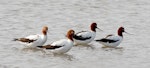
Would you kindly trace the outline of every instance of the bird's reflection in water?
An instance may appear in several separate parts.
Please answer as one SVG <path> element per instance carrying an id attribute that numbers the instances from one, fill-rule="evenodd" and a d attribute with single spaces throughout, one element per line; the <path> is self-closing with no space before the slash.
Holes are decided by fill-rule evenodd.
<path id="1" fill-rule="evenodd" d="M 72 60 L 75 59 L 72 55 L 68 54 L 64 53 L 66 54 L 53 54 L 54 57 L 59 57 L 63 59 L 66 59 L 70 61 L 74 61 Z"/>
<path id="2" fill-rule="evenodd" d="M 102 47 L 102 50 L 111 52 L 119 54 L 123 54 L 124 48 L 122 47 L 114 47 L 116 48 L 108 47 Z"/>
<path id="3" fill-rule="evenodd" d="M 73 61 L 71 60 L 75 59 L 72 55 L 68 54 L 64 53 L 66 54 L 55 54 L 48 50 L 36 48 L 23 48 L 22 51 L 25 52 L 39 52 L 39 51 L 43 53 L 43 57 L 47 57 L 45 56 L 50 57 L 59 57 L 63 59 L 68 59 L 66 60 Z"/>
<path id="4" fill-rule="evenodd" d="M 38 52 L 39 51 L 43 53 L 47 53 L 42 49 L 37 48 L 25 47 L 27 48 L 23 48 L 22 51 L 25 52 Z"/>
<path id="5" fill-rule="evenodd" d="M 73 60 L 75 59 L 72 55 L 68 54 L 64 53 L 66 54 L 55 54 L 51 52 L 47 52 L 42 56 L 45 57 L 49 57 L 53 58 L 51 57 L 56 58 L 60 58 L 64 60 L 74 61 Z"/>
<path id="6" fill-rule="evenodd" d="M 87 45 L 75 45 L 75 47 L 84 48 L 85 46 L 86 49 L 90 49 L 94 50 L 95 48 L 94 49 L 93 45 L 89 44 Z"/>

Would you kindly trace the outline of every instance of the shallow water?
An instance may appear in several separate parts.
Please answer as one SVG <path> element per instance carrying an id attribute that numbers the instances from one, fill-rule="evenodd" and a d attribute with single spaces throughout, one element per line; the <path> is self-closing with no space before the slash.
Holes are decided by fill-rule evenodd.
<path id="1" fill-rule="evenodd" d="M 150 52 L 150 47 L 148 43 L 150 39 L 149 35 L 150 23 L 149 25 L 150 19 L 150 1 L 148 0 L 81 0 L 60 0 L 62 1 L 56 0 L 14 0 L 16 1 L 10 0 L 0 0 L 0 24 L 1 28 L 0 39 L 0 68 L 57 68 L 90 68 L 88 67 L 95 68 L 133 68 L 148 68 L 150 65 L 150 58 L 149 60 Z M 89 26 L 92 22 L 96 22 L 98 25 L 103 31 L 97 30 L 97 34 L 96 39 L 104 37 L 108 34 L 116 34 L 116 30 L 121 26 L 124 26 L 126 31 L 134 35 L 124 34 L 124 38 L 123 42 L 118 46 L 124 49 L 119 49 L 109 48 L 103 49 L 101 44 L 94 42 L 90 43 L 92 47 L 82 47 L 84 46 L 73 47 L 70 51 L 63 55 L 52 55 L 49 51 L 30 49 L 26 48 L 21 44 L 17 42 L 12 41 L 12 39 L 18 37 L 23 37 L 32 34 L 41 33 L 42 26 L 46 25 L 49 27 L 48 40 L 46 43 L 47 44 L 65 37 L 66 31 L 73 28 L 77 32 L 83 30 L 89 30 Z"/>

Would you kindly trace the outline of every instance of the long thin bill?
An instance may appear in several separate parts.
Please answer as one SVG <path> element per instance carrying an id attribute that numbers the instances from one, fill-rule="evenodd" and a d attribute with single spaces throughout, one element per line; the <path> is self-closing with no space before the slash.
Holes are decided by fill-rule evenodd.
<path id="1" fill-rule="evenodd" d="M 125 33 L 131 35 L 135 35 L 130 33 L 129 33 L 125 31 Z"/>
<path id="2" fill-rule="evenodd" d="M 97 27 L 97 29 L 99 29 L 100 31 L 104 31 L 103 30 Z"/>

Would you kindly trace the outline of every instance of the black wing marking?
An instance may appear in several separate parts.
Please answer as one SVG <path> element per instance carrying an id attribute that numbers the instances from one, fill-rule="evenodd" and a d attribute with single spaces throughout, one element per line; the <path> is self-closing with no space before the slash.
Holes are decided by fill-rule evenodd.
<path id="1" fill-rule="evenodd" d="M 33 40 L 25 38 L 16 38 L 12 41 L 19 41 L 29 43 L 31 43 L 37 40 L 38 39 L 34 40 Z"/>
<path id="2" fill-rule="evenodd" d="M 78 34 L 84 32 L 88 32 L 86 31 L 81 31 L 77 33 L 75 34 Z"/>
<path id="3" fill-rule="evenodd" d="M 51 49 L 56 49 L 61 47 L 63 46 L 56 46 L 47 45 L 43 46 L 36 46 L 40 48 Z"/>
<path id="4" fill-rule="evenodd" d="M 92 38 L 90 37 L 85 37 L 85 38 L 81 36 L 77 36 L 75 35 L 72 37 L 78 40 L 86 40 Z"/>
<path id="5" fill-rule="evenodd" d="M 82 35 L 77 35 L 80 33 L 85 32 L 87 31 L 82 31 L 77 33 L 72 37 L 78 40 L 86 40 L 92 38 L 90 37 L 82 37 Z"/>
<path id="6" fill-rule="evenodd" d="M 101 41 L 99 42 L 104 42 L 113 43 L 118 41 L 120 40 L 113 40 L 104 38 L 99 40 L 94 40 L 98 42 Z"/>
<path id="7" fill-rule="evenodd" d="M 113 34 L 110 34 L 105 37 L 106 38 L 113 36 Z"/>

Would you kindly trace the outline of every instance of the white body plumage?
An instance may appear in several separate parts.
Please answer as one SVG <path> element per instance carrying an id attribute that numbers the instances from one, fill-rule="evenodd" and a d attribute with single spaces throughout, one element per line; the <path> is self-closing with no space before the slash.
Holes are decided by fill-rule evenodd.
<path id="1" fill-rule="evenodd" d="M 110 36 L 105 39 L 107 39 L 117 41 L 115 42 L 110 42 L 112 43 L 108 42 L 104 42 L 100 41 L 98 42 L 105 46 L 110 47 L 116 47 L 117 46 L 122 42 L 123 38 L 124 37 L 118 36 L 116 36 L 112 35 L 114 36 Z"/>
<path id="2" fill-rule="evenodd" d="M 54 54 L 55 53 L 59 54 L 68 52 L 73 46 L 73 41 L 72 41 L 68 39 L 63 39 L 52 43 L 51 46 L 62 46 L 59 48 L 53 49 L 51 50 Z"/>
<path id="3" fill-rule="evenodd" d="M 48 27 L 46 26 L 44 26 L 42 30 L 42 34 L 30 35 L 26 37 L 20 38 L 15 38 L 14 41 L 19 41 L 29 47 L 31 47 L 42 46 L 47 40 L 47 35 Z"/>
<path id="4" fill-rule="evenodd" d="M 84 32 L 76 34 L 78 36 L 82 36 L 84 38 L 88 38 L 86 39 L 82 39 L 84 40 L 78 39 L 73 38 L 75 43 L 73 44 L 76 45 L 86 45 L 92 41 L 93 41 L 96 35 L 96 32 L 91 31 L 88 31 Z"/>

